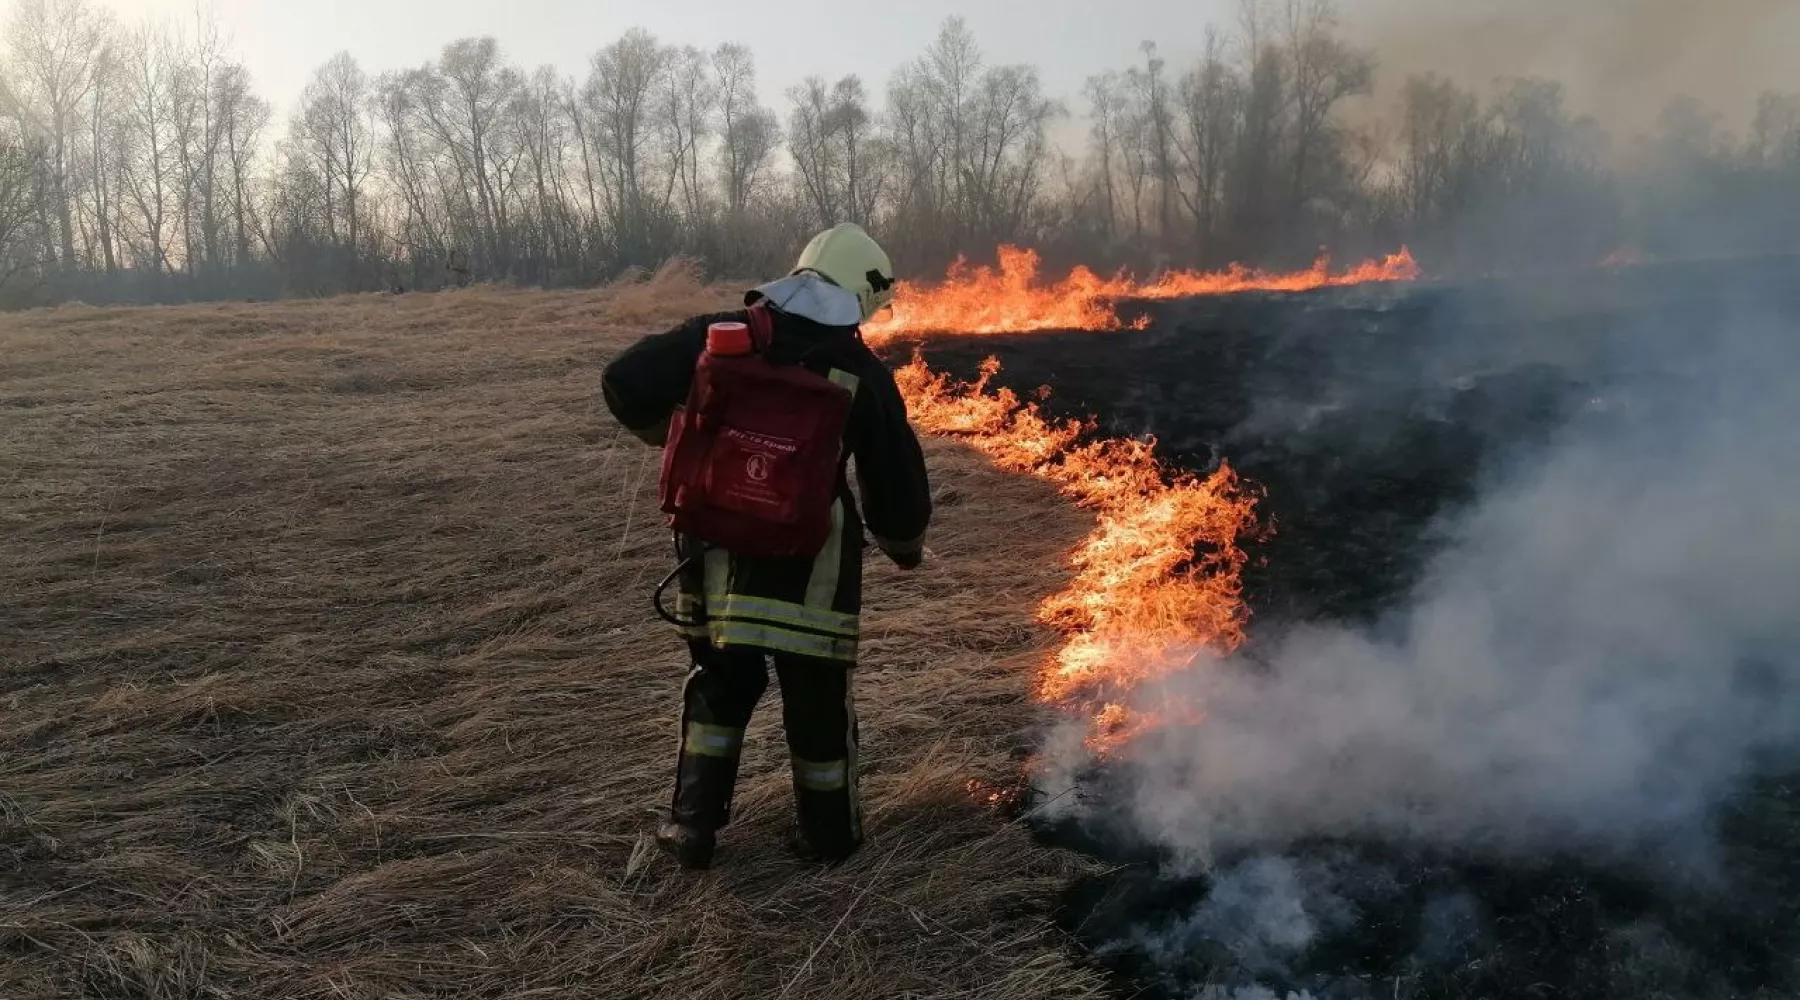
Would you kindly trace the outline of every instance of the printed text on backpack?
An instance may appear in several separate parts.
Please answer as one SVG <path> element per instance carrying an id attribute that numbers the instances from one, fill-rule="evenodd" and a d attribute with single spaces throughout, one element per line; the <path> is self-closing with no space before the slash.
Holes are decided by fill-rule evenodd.
<path id="1" fill-rule="evenodd" d="M 686 405 L 674 413 L 664 453 L 661 480 L 661 507 L 674 531 L 743 556 L 813 557 L 829 538 L 845 430 L 852 402 L 852 389 L 796 364 L 777 364 L 767 358 L 773 318 L 761 304 L 749 310 L 748 339 L 737 324 L 719 324 L 721 336 L 709 337 L 715 347 L 700 354 Z"/>

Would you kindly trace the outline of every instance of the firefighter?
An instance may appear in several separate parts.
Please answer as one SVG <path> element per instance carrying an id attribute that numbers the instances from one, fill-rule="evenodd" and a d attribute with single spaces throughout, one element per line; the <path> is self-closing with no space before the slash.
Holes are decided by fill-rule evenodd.
<path id="1" fill-rule="evenodd" d="M 812 238 L 789 276 L 746 292 L 746 306 L 762 300 L 772 312 L 773 354 L 784 354 L 850 388 L 853 395 L 839 467 L 831 536 L 815 558 L 756 558 L 710 549 L 681 572 L 677 611 L 692 663 L 683 692 L 680 744 L 672 809 L 656 832 L 656 843 L 686 869 L 710 866 L 717 832 L 728 823 L 745 729 L 766 686 L 770 660 L 779 684 L 798 820 L 790 845 L 807 860 L 834 862 L 852 855 L 863 839 L 856 775 L 858 732 L 852 690 L 858 643 L 864 528 L 885 556 L 906 570 L 919 566 L 931 513 L 931 495 L 922 451 L 891 372 L 862 342 L 859 326 L 889 304 L 894 277 L 888 256 L 861 227 L 843 223 Z M 602 378 L 605 402 L 616 421 L 649 444 L 662 446 L 672 414 L 684 402 L 711 323 L 747 319 L 740 311 L 698 316 L 667 332 L 644 338 L 610 362 Z M 846 480 L 845 461 L 854 457 L 861 510 Z"/>

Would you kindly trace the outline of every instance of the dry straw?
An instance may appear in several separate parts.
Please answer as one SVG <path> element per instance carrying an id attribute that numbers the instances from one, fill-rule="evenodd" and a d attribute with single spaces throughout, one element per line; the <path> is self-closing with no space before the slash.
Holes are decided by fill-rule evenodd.
<path id="1" fill-rule="evenodd" d="M 0 997 L 196 998 L 1083 997 L 1100 995 L 1098 976 L 1074 965 L 1046 905 L 1078 865 L 972 801 L 969 781 L 1009 782 L 1035 720 L 1026 700 L 1030 668 L 1054 642 L 1031 618 L 1088 522 L 1040 482 L 1004 477 L 950 444 L 929 449 L 941 501 L 932 565 L 910 576 L 870 562 L 865 666 L 859 675 L 871 847 L 846 867 L 821 872 L 786 858 L 778 843 L 791 809 L 773 691 L 752 736 L 736 823 L 715 873 L 685 878 L 648 850 L 642 832 L 667 799 L 682 659 L 646 601 L 670 557 L 654 506 L 654 454 L 613 428 L 595 398 L 599 366 L 632 337 L 731 299 L 680 265 L 594 292 L 541 293 L 496 288 L 285 303 L 107 310 L 75 307 L 0 317 Z"/>

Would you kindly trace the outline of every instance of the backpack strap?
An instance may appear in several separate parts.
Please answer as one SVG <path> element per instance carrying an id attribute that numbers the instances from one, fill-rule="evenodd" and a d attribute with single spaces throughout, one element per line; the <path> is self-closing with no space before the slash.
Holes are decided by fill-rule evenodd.
<path id="1" fill-rule="evenodd" d="M 754 351 L 759 354 L 765 353 L 773 341 L 773 318 L 765 301 L 760 300 L 748 308 L 748 323 Z"/>
<path id="2" fill-rule="evenodd" d="M 765 360 L 774 361 L 766 356 L 773 343 L 774 327 L 773 313 L 765 298 L 759 300 L 747 308 L 747 325 L 750 331 L 754 351 L 760 355 L 765 355 Z M 828 346 L 824 344 L 816 344 L 805 352 L 793 362 L 803 365 L 818 351 Z M 860 326 L 855 332 L 855 336 L 860 343 L 862 336 Z"/>

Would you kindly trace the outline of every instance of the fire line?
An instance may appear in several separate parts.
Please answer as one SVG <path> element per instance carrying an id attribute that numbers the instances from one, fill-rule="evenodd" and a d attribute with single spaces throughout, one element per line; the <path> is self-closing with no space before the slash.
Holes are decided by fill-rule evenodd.
<path id="1" fill-rule="evenodd" d="M 1096 527 L 1070 555 L 1074 575 L 1068 586 L 1039 605 L 1038 618 L 1067 635 L 1063 646 L 1033 681 L 1033 698 L 1092 718 L 1088 745 L 1099 753 L 1114 749 L 1161 720 L 1160 714 L 1135 713 L 1123 703 L 1132 690 L 1206 653 L 1227 654 L 1241 644 L 1247 613 L 1241 594 L 1240 572 L 1246 557 L 1237 540 L 1256 527 L 1254 493 L 1227 465 L 1205 478 L 1169 471 L 1153 454 L 1154 442 L 1091 437 L 1092 423 L 1053 420 L 1006 388 L 988 389 L 999 362 L 989 358 L 975 384 L 958 384 L 916 358 L 895 373 L 915 422 L 926 433 L 964 440 L 1003 469 L 1043 477 L 1096 516 Z"/>
<path id="2" fill-rule="evenodd" d="M 1015 333 L 1048 330 L 1119 330 L 1127 327 L 1116 312 L 1115 302 L 1130 299 L 1157 300 L 1258 291 L 1306 291 L 1320 288 L 1415 280 L 1422 272 L 1406 247 L 1380 261 L 1366 261 L 1344 272 L 1331 273 L 1329 259 L 1321 256 L 1310 269 L 1285 273 L 1264 271 L 1235 265 L 1216 272 L 1172 271 L 1148 282 L 1140 282 L 1122 273 L 1107 280 L 1080 266 L 1058 282 L 1039 283 L 1039 256 L 1032 250 L 1003 245 L 997 252 L 998 267 L 972 266 L 960 257 L 941 282 L 926 288 L 910 282 L 898 283 L 891 314 L 864 327 L 865 337 L 875 345 L 903 334 L 939 332 L 966 335 Z"/>
<path id="3" fill-rule="evenodd" d="M 1225 656 L 1242 644 L 1249 612 L 1242 595 L 1241 573 L 1247 559 L 1239 541 L 1263 530 L 1255 509 L 1260 490 L 1223 463 L 1207 477 L 1173 469 L 1154 456 L 1155 441 L 1095 437 L 1093 421 L 1054 420 L 1007 388 L 990 387 L 1000 362 L 989 357 L 975 382 L 964 384 L 931 370 L 917 350 L 895 376 L 915 424 L 925 433 L 963 440 L 1003 469 L 1044 478 L 1097 518 L 1095 528 L 1070 554 L 1070 585 L 1039 604 L 1038 619 L 1065 634 L 1064 644 L 1034 677 L 1032 697 L 1089 719 L 1088 747 L 1104 756 L 1167 721 L 1197 719 L 1197 705 L 1128 706 L 1133 691 L 1206 655 Z M 956 264 L 943 283 L 928 289 L 902 283 L 891 318 L 865 329 L 873 344 L 907 333 L 942 331 L 970 334 L 1122 329 L 1111 301 L 1124 298 L 1175 298 L 1264 290 L 1294 290 L 1417 278 L 1419 269 L 1407 251 L 1333 275 L 1323 259 L 1303 273 L 1273 274 L 1237 267 L 1214 273 L 1174 273 L 1144 285 L 1122 276 L 1104 280 L 1081 268 L 1059 282 L 1037 284 L 1038 259 L 1031 251 L 1002 247 L 999 270 Z"/>

